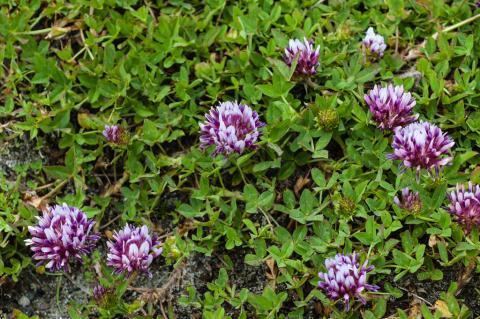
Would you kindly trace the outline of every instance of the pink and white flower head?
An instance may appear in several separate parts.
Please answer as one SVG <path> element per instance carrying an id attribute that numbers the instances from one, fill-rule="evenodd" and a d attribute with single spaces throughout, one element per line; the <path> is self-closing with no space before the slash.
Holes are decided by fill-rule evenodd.
<path id="1" fill-rule="evenodd" d="M 81 260 L 82 256 L 89 254 L 94 249 L 96 242 L 101 237 L 93 232 L 94 221 L 88 219 L 85 213 L 74 207 L 65 204 L 61 205 L 56 205 L 45 210 L 42 217 L 38 217 L 38 224 L 35 226 L 29 226 L 28 229 L 32 237 L 24 242 L 29 246 L 34 253 L 33 258 L 39 261 L 36 266 L 44 264 L 47 269 L 55 271 L 60 270 L 68 271 L 69 266 L 69 262 L 73 259 Z"/>
<path id="2" fill-rule="evenodd" d="M 147 227 L 148 226 L 134 227 L 127 224 L 122 230 L 114 232 L 113 241 L 107 242 L 108 249 L 107 260 L 107 265 L 113 267 L 116 273 L 126 273 L 129 275 L 135 272 L 149 273 L 148 269 L 154 258 L 158 257 L 162 253 L 162 249 L 159 245 L 160 243 L 155 235 L 151 236 Z"/>
<path id="3" fill-rule="evenodd" d="M 394 86 L 390 84 L 386 87 L 382 87 L 375 85 L 374 88 L 364 95 L 364 98 L 369 107 L 373 119 L 377 124 L 380 129 L 388 130 L 392 130 L 397 127 L 406 125 L 416 121 L 418 119 L 418 115 L 411 114 L 416 102 L 410 92 L 405 92 L 403 86 Z"/>
<path id="4" fill-rule="evenodd" d="M 403 209 L 410 212 L 417 213 L 421 210 L 422 206 L 422 203 L 418 192 L 414 192 L 412 191 L 407 187 L 403 189 L 402 188 L 401 196 L 399 197 L 395 196 L 394 201 L 396 205 L 402 209 Z"/>
<path id="5" fill-rule="evenodd" d="M 438 173 L 441 168 L 449 163 L 453 159 L 448 154 L 455 143 L 451 138 L 438 127 L 428 122 L 415 122 L 403 127 L 397 127 L 394 131 L 394 135 L 392 144 L 393 152 L 386 157 L 395 160 L 401 160 L 405 167 L 414 169 L 418 172 L 422 169 L 434 169 Z"/>
<path id="6" fill-rule="evenodd" d="M 457 222 L 464 226 L 466 231 L 469 232 L 474 227 L 480 226 L 480 185 L 475 185 L 469 182 L 467 190 L 464 185 L 457 184 L 456 189 L 449 194 L 450 203 L 448 207 L 449 211 L 453 215 Z"/>
<path id="7" fill-rule="evenodd" d="M 317 46 L 314 50 L 313 43 L 314 42 L 308 41 L 305 37 L 303 42 L 297 39 L 293 39 L 289 40 L 289 44 L 285 51 L 284 60 L 287 65 L 291 66 L 293 62 L 297 59 L 297 63 L 295 71 L 295 74 L 299 75 L 306 76 L 314 75 L 319 64 L 319 54 L 320 46 Z"/>
<path id="8" fill-rule="evenodd" d="M 127 142 L 127 133 L 121 126 L 117 125 L 106 125 L 103 132 L 103 135 L 108 142 L 115 144 L 123 144 Z"/>
<path id="9" fill-rule="evenodd" d="M 94 286 L 93 291 L 93 296 L 97 303 L 101 303 L 105 297 L 108 291 L 104 286 L 99 283 L 98 283 Z"/>
<path id="10" fill-rule="evenodd" d="M 386 49 L 386 45 L 383 36 L 380 35 L 375 33 L 373 28 L 369 27 L 366 33 L 366 35 L 362 42 L 362 43 L 369 53 L 376 55 L 379 57 L 382 57 Z"/>
<path id="11" fill-rule="evenodd" d="M 343 300 L 347 312 L 350 308 L 350 304 L 357 299 L 364 304 L 366 303 L 366 299 L 362 296 L 365 291 L 377 291 L 380 287 L 367 283 L 367 273 L 375 268 L 372 266 L 367 266 L 368 261 L 364 261 L 364 265 L 360 266 L 357 253 L 350 255 L 338 254 L 334 257 L 325 260 L 326 273 L 320 272 L 318 275 L 320 279 L 318 285 L 332 301 Z"/>
<path id="12" fill-rule="evenodd" d="M 257 140 L 261 134 L 259 129 L 265 125 L 261 122 L 257 113 L 251 109 L 248 105 L 235 102 L 223 102 L 218 106 L 211 109 L 209 113 L 205 115 L 206 121 L 200 125 L 201 132 L 200 141 L 200 147 L 204 149 L 211 145 L 215 145 L 214 155 L 221 154 L 228 155 L 232 153 L 243 153 L 245 149 L 255 149 Z"/>

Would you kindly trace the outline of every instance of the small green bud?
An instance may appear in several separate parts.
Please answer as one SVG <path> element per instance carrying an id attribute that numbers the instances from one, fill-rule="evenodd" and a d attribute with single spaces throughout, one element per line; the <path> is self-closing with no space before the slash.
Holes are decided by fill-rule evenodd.
<path id="1" fill-rule="evenodd" d="M 354 201 L 347 197 L 342 197 L 339 201 L 339 207 L 340 213 L 350 216 L 353 215 L 356 209 L 356 204 Z"/>
<path id="2" fill-rule="evenodd" d="M 329 108 L 329 109 L 320 110 L 317 115 L 316 120 L 318 127 L 323 129 L 327 131 L 330 131 L 336 128 L 339 124 L 339 117 L 338 113 L 336 109 Z"/>
<path id="3" fill-rule="evenodd" d="M 171 236 L 167 238 L 166 239 L 163 246 L 164 255 L 168 258 L 175 260 L 179 259 L 181 257 L 182 253 L 178 248 L 176 244 L 176 238 L 175 236 Z"/>

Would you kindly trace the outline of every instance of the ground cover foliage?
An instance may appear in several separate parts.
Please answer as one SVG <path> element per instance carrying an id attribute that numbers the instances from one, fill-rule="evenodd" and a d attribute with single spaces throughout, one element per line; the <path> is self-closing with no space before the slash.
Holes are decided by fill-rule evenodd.
<path id="1" fill-rule="evenodd" d="M 32 307 L 15 299 L 31 278 L 52 284 L 54 295 L 50 303 L 61 314 L 75 318 L 99 317 L 206 318 L 470 318 L 480 315 L 478 210 L 473 210 L 468 227 L 452 214 L 448 195 L 458 184 L 480 183 L 478 147 L 480 129 L 478 52 L 480 45 L 479 10 L 474 1 L 459 0 L 281 1 L 154 1 L 120 0 L 68 1 L 2 0 L 0 8 L 0 256 L 0 312 L 20 318 L 47 317 L 48 310 Z M 401 160 L 388 158 L 396 132 L 378 127 L 363 96 L 376 85 L 383 86 L 402 85 L 416 100 L 413 110 L 420 120 L 435 124 L 456 143 L 449 152 L 452 160 L 438 170 L 403 167 Z M 72 264 L 65 274 L 36 265 L 26 241 L 32 237 L 28 230 L 48 206 L 65 203 L 78 208 L 95 222 L 94 229 L 101 237 L 95 250 Z M 200 125 L 211 108 L 228 101 L 239 101 L 256 111 L 263 125 L 256 146 L 239 153 L 211 155 L 216 147 L 200 148 Z M 107 241 L 126 225 L 145 226 L 160 239 L 162 252 L 149 266 L 149 274 L 115 274 L 107 262 Z M 368 283 L 379 288 L 361 292 L 366 304 L 353 297 L 348 312 L 343 297 L 335 299 L 318 287 L 319 272 L 326 272 L 325 259 L 354 253 L 368 265 Z M 295 72 L 299 59 L 287 65 L 283 58 L 290 39 L 305 39 L 320 47 L 318 67 L 307 75 Z M 369 26 L 385 39 L 386 49 L 383 55 L 372 54 L 362 43 Z M 406 186 L 418 193 L 413 206 L 394 200 Z M 67 299 L 69 291 L 62 288 L 62 279 L 81 288 L 82 302 Z M 120 125 L 123 136 L 114 142 L 103 134 L 106 125 Z"/>

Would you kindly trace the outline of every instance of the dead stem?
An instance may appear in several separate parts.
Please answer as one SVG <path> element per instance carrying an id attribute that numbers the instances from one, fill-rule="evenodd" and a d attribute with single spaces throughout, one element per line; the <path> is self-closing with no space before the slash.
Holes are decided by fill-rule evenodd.
<path id="1" fill-rule="evenodd" d="M 475 259 L 472 259 L 470 262 L 463 270 L 459 275 L 458 279 L 457 280 L 457 290 L 455 294 L 457 296 L 461 293 L 463 288 L 471 281 L 472 277 L 472 273 L 475 269 L 477 265 Z"/>
<path id="2" fill-rule="evenodd" d="M 41 200 L 44 201 L 48 200 L 50 198 L 61 190 L 64 186 L 64 185 L 68 183 L 69 179 L 67 179 L 58 184 L 55 188 L 45 195 L 41 197 Z"/>
<path id="3" fill-rule="evenodd" d="M 134 287 L 128 287 L 128 290 L 134 291 L 142 293 L 139 299 L 149 302 L 159 302 L 160 304 L 164 302 L 168 293 L 172 286 L 176 284 L 180 280 L 183 275 L 183 271 L 186 265 L 186 262 L 182 262 L 179 266 L 172 271 L 168 279 L 162 287 L 158 288 Z"/>
<path id="4" fill-rule="evenodd" d="M 111 195 L 119 192 L 123 184 L 128 180 L 129 176 L 128 172 L 125 171 L 123 174 L 122 178 L 119 180 L 113 185 L 108 188 L 101 196 L 102 197 L 107 197 L 111 196 Z"/>
<path id="5" fill-rule="evenodd" d="M 412 292 L 407 289 L 400 286 L 396 286 L 400 289 L 406 292 L 411 295 L 427 304 L 427 305 L 431 307 L 432 305 L 433 307 L 432 303 L 431 303 L 427 300 L 420 296 Z"/>

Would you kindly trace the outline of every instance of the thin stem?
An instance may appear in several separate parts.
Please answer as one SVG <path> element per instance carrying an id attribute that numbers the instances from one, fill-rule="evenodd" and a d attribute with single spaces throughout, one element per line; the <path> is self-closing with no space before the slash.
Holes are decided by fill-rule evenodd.
<path id="1" fill-rule="evenodd" d="M 248 183 L 239 164 L 236 161 L 236 165 L 240 173 L 242 179 L 245 184 L 249 184 Z"/>
<path id="2" fill-rule="evenodd" d="M 314 90 L 319 89 L 320 89 L 320 86 L 313 82 L 310 77 L 308 77 L 305 79 L 305 83 L 309 86 L 313 88 Z"/>
<path id="3" fill-rule="evenodd" d="M 82 28 L 81 30 L 80 28 L 80 35 L 85 48 L 91 59 L 92 60 L 94 60 L 95 59 L 92 53 L 88 47 L 88 46 L 85 42 L 85 38 L 83 32 Z"/>
<path id="4" fill-rule="evenodd" d="M 60 183 L 52 190 L 47 194 L 44 196 L 42 196 L 41 200 L 45 200 L 48 199 L 54 195 L 61 190 L 66 183 L 71 179 L 69 178 Z"/>
<path id="5" fill-rule="evenodd" d="M 119 192 L 124 183 L 128 181 L 129 175 L 127 171 L 125 171 L 121 179 L 115 182 L 115 184 L 110 186 L 101 196 L 102 198 L 108 197 Z"/>
<path id="6" fill-rule="evenodd" d="M 396 286 L 400 289 L 408 293 L 409 294 L 413 295 L 414 297 L 424 302 L 431 307 L 432 305 L 432 303 L 431 303 L 427 300 L 420 296 L 408 290 L 407 289 L 400 286 Z"/>
<path id="7" fill-rule="evenodd" d="M 80 55 L 86 50 L 86 47 L 85 46 L 77 52 L 72 58 L 67 61 L 70 63 L 71 63 Z"/>
<path id="8" fill-rule="evenodd" d="M 157 194 L 155 197 L 153 202 L 150 208 L 149 213 L 153 212 L 153 209 L 157 206 L 159 201 L 160 201 L 161 195 L 162 194 Z"/>
<path id="9" fill-rule="evenodd" d="M 398 54 L 399 40 L 399 31 L 398 24 L 396 28 L 395 43 L 395 54 Z"/>
<path id="10" fill-rule="evenodd" d="M 164 319 L 168 319 L 168 316 L 167 316 L 163 307 L 163 303 L 160 303 L 160 307 L 162 315 L 164 318 Z"/>
<path id="11" fill-rule="evenodd" d="M 424 221 L 431 222 L 435 222 L 435 220 L 430 218 L 419 215 L 414 215 L 414 217 Z"/>
<path id="12" fill-rule="evenodd" d="M 48 33 L 53 29 L 51 28 L 47 28 L 43 29 L 30 31 L 16 32 L 13 34 L 24 35 L 36 35 L 41 34 Z"/>
<path id="13" fill-rule="evenodd" d="M 479 18 L 480 18 L 480 14 L 476 14 L 478 15 L 473 16 L 453 25 L 445 28 L 442 30 L 433 34 L 432 38 L 437 40 L 439 33 L 444 33 L 449 32 L 474 21 Z M 409 60 L 413 60 L 421 56 L 422 54 L 419 49 L 425 48 L 427 41 L 428 40 L 424 40 L 423 42 L 416 46 L 411 49 L 408 54 L 404 59 L 408 61 Z"/>
<path id="14" fill-rule="evenodd" d="M 306 82 L 302 83 L 304 84 L 305 94 L 308 95 L 308 86 Z"/>
<path id="15" fill-rule="evenodd" d="M 114 107 L 113 107 L 108 119 L 108 122 L 110 122 L 116 109 L 116 105 L 115 103 Z"/>
<path id="16" fill-rule="evenodd" d="M 220 171 L 220 167 L 219 166 L 217 170 L 215 170 L 215 172 L 219 179 L 219 181 L 223 189 L 226 189 L 224 184 L 222 176 Z"/>
<path id="17" fill-rule="evenodd" d="M 84 99 L 75 105 L 74 106 L 74 107 L 72 108 L 77 109 L 83 104 L 88 101 L 88 97 Z"/>
<path id="18" fill-rule="evenodd" d="M 273 225 L 271 223 L 270 219 L 274 221 L 273 222 L 278 226 L 276 227 L 280 227 L 280 226 L 277 221 L 272 217 L 274 216 L 272 216 L 266 212 L 261 208 L 259 208 L 259 209 L 265 217 L 267 219 L 267 223 L 269 224 L 272 229 L 273 229 Z"/>
<path id="19" fill-rule="evenodd" d="M 372 243 L 369 248 L 367 255 L 367 259 L 369 259 L 371 252 L 374 246 L 374 243 Z"/>
<path id="20" fill-rule="evenodd" d="M 123 216 L 120 214 L 116 216 L 109 221 L 105 224 L 99 227 L 99 230 L 103 230 L 104 229 L 113 223 L 117 220 Z"/>
<path id="21" fill-rule="evenodd" d="M 432 37 L 436 40 L 439 34 L 440 33 L 444 33 L 452 31 L 462 26 L 474 21 L 479 18 L 480 18 L 480 14 L 476 14 L 478 15 L 473 16 L 462 21 L 446 28 L 432 35 Z"/>

